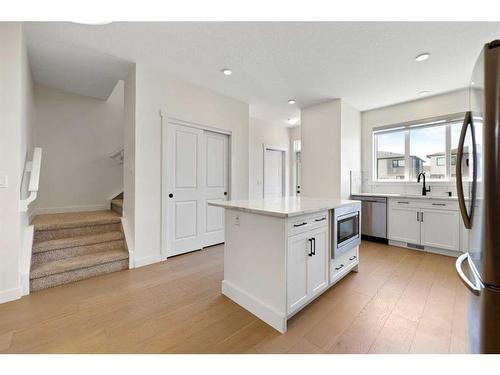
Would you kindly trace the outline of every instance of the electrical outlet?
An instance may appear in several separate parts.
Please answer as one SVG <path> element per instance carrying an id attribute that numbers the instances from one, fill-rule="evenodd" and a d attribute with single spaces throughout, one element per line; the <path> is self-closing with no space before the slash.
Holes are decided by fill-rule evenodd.
<path id="1" fill-rule="evenodd" d="M 236 226 L 240 226 L 240 218 L 241 217 L 237 216 L 235 218 L 235 224 Z"/>
<path id="2" fill-rule="evenodd" d="M 7 188 L 8 186 L 8 176 L 6 175 L 0 175 L 0 188 Z"/>

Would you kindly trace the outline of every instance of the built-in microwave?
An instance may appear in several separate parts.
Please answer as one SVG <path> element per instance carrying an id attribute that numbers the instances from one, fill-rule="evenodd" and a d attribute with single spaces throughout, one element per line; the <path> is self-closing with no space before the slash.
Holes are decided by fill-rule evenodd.
<path id="1" fill-rule="evenodd" d="M 359 245 L 361 241 L 360 230 L 360 218 L 361 212 L 359 204 L 355 204 L 346 206 L 333 210 L 331 224 L 332 222 L 332 235 L 331 258 L 334 259 L 340 257 L 345 252 Z"/>

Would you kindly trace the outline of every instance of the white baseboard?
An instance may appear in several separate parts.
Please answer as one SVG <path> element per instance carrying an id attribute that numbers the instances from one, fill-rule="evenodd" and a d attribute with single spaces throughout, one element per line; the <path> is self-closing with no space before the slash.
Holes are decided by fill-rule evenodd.
<path id="1" fill-rule="evenodd" d="M 161 255 L 157 254 L 159 255 L 155 255 L 142 258 L 136 259 L 133 260 L 134 268 L 136 268 L 149 265 L 152 264 L 157 263 L 162 261 L 161 256 Z"/>
<path id="2" fill-rule="evenodd" d="M 0 291 L 0 304 L 19 299 L 21 296 L 21 290 L 19 287 L 11 289 L 10 290 Z"/>
<path id="3" fill-rule="evenodd" d="M 33 216 L 37 215 L 46 214 L 62 213 L 73 212 L 83 212 L 103 210 L 110 210 L 110 204 L 97 204 L 95 205 L 69 206 L 60 207 L 42 208 L 35 208 L 33 211 Z"/>
<path id="4" fill-rule="evenodd" d="M 285 314 L 281 314 L 273 308 L 262 302 L 233 284 L 226 280 L 222 280 L 222 293 L 229 298 L 274 328 L 281 333 L 285 333 L 287 330 L 287 318 Z"/>

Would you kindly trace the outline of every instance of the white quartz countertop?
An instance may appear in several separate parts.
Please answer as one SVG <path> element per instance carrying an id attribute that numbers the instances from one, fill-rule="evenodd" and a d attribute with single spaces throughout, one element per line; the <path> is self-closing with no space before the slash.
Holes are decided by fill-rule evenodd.
<path id="1" fill-rule="evenodd" d="M 220 201 L 209 202 L 208 205 L 229 209 L 280 217 L 289 217 L 313 213 L 336 208 L 360 202 L 353 200 L 328 199 L 303 197 L 285 197 L 283 198 L 268 199 L 246 200 Z"/>
<path id="2" fill-rule="evenodd" d="M 455 196 L 441 196 L 425 195 L 427 196 L 419 195 L 405 194 L 383 193 L 352 193 L 353 198 L 357 196 L 364 197 L 376 197 L 399 198 L 413 199 L 442 200 L 448 200 L 457 201 L 459 197 Z"/>

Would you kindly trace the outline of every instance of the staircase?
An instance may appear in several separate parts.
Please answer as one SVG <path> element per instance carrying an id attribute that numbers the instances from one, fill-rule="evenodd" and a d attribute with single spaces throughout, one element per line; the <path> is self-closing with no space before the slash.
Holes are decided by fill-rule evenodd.
<path id="1" fill-rule="evenodd" d="M 123 193 L 120 194 L 111 200 L 111 210 L 115 211 L 117 213 L 121 216 L 122 215 L 123 201 Z"/>
<path id="2" fill-rule="evenodd" d="M 115 203 L 116 209 L 100 211 L 42 215 L 36 216 L 32 222 L 34 226 L 34 241 L 32 251 L 32 259 L 30 277 L 30 290 L 35 291 L 121 270 L 128 269 L 128 254 L 121 224 L 121 208 L 123 200 L 123 195 L 120 202 Z"/>

